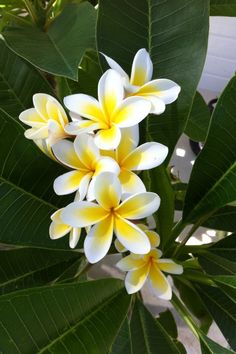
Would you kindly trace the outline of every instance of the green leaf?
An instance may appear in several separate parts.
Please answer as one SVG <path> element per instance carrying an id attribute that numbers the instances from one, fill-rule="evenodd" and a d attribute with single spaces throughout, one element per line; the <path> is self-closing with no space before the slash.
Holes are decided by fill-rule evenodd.
<path id="1" fill-rule="evenodd" d="M 210 252 L 204 252 L 200 254 L 198 258 L 200 263 L 203 268 L 208 274 L 215 275 L 235 275 L 236 273 L 236 263 L 231 261 L 226 258 L 221 257 L 214 254 Z"/>
<path id="2" fill-rule="evenodd" d="M 236 131 L 236 106 L 235 102 L 236 90 L 236 76 L 229 83 L 218 101 L 215 109 L 213 113 L 206 142 L 203 149 L 195 161 L 191 175 L 186 195 L 183 216 L 185 222 L 194 222 L 200 218 L 204 218 L 208 215 L 227 204 L 236 200 L 236 141 L 234 132 Z"/>
<path id="3" fill-rule="evenodd" d="M 169 176 L 164 165 L 163 165 L 149 171 L 145 171 L 144 176 L 145 183 L 147 187 L 147 190 L 157 193 L 160 197 L 162 201 L 160 206 L 158 210 L 154 215 L 156 223 L 157 231 L 159 233 L 161 240 L 161 244 L 164 248 L 167 242 L 168 242 L 169 238 L 172 228 L 174 220 L 174 195 Z"/>
<path id="4" fill-rule="evenodd" d="M 3 35 L 9 47 L 20 56 L 27 60 L 40 69 L 55 75 L 62 76 L 77 80 L 78 74 L 78 67 L 86 50 L 94 47 L 95 24 L 96 12 L 92 5 L 86 2 L 81 4 L 69 4 L 63 11 L 50 25 L 46 32 L 34 26 L 17 23 L 4 29 Z"/>
<path id="5" fill-rule="evenodd" d="M 81 255 L 74 253 L 76 252 L 60 251 L 53 251 L 41 249 L 23 248 L 18 249 L 4 250 L 0 250 L 0 295 L 21 289 L 43 285 L 49 283 L 59 277 L 63 271 L 64 271 L 78 260 L 81 261 Z"/>
<path id="6" fill-rule="evenodd" d="M 227 206 L 225 207 L 220 209 L 215 213 L 208 219 L 203 223 L 203 226 L 213 229 L 232 232 L 236 231 L 236 207 L 232 206 Z"/>
<path id="7" fill-rule="evenodd" d="M 100 1 L 98 18 L 97 31 L 98 50 L 108 55 L 118 62 L 129 75 L 131 71 L 131 66 L 135 53 L 141 48 L 145 48 L 150 52 L 154 67 L 154 73 L 153 78 L 166 78 L 171 79 L 178 83 L 182 89 L 180 97 L 176 103 L 168 106 L 162 117 L 152 116 L 146 121 L 146 129 L 153 140 L 166 144 L 169 148 L 170 157 L 177 141 L 184 129 L 204 64 L 208 38 L 208 18 L 209 2 L 205 0 L 192 1 L 192 0 L 167 1 L 151 0 L 112 1 L 108 0 Z"/>
<path id="8" fill-rule="evenodd" d="M 109 352 L 109 354 L 133 354 L 131 347 L 130 328 L 129 323 L 127 317 L 118 333 L 117 337 L 116 337 L 111 349 Z"/>
<path id="9" fill-rule="evenodd" d="M 0 325 L 1 350 L 5 353 L 56 353 L 103 354 L 107 352 L 113 341 L 126 315 L 130 303 L 130 299 L 123 287 L 123 282 L 119 280 L 109 279 L 73 284 L 68 284 L 37 288 L 2 296 L 0 299 L 0 310 L 1 314 Z"/>
<path id="10" fill-rule="evenodd" d="M 69 203 L 72 198 L 64 197 L 58 197 L 54 192 L 52 187 L 54 179 L 59 175 L 65 172 L 64 168 L 47 157 L 38 149 L 32 141 L 28 140 L 24 137 L 24 131 L 21 125 L 15 120 L 0 110 L 0 197 L 1 201 L 0 206 L 0 239 L 2 243 L 27 245 L 51 248 L 64 248 L 68 249 L 68 241 L 67 237 L 57 240 L 50 240 L 48 230 L 51 221 L 49 216 L 57 209 Z"/>
<path id="11" fill-rule="evenodd" d="M 215 276 L 213 279 L 215 283 L 219 286 L 224 293 L 231 298 L 232 301 L 236 302 L 236 276 Z"/>
<path id="12" fill-rule="evenodd" d="M 236 4 L 235 0 L 211 0 L 210 3 L 210 15 L 213 16 L 236 16 Z"/>
<path id="13" fill-rule="evenodd" d="M 132 347 L 133 353 L 138 354 L 156 354 L 158 349 L 158 354 L 174 354 L 183 353 L 182 348 L 179 347 L 177 343 L 175 343 L 168 333 L 164 328 L 161 323 L 153 318 L 153 317 L 141 302 L 136 301 L 133 311 L 131 320 L 130 324 Z"/>
<path id="14" fill-rule="evenodd" d="M 235 352 L 231 350 L 227 349 L 223 347 L 206 336 L 202 333 L 200 334 L 200 338 L 201 350 L 202 354 L 235 354 Z"/>
<path id="15" fill-rule="evenodd" d="M 192 314 L 199 320 L 200 324 L 200 328 L 206 333 L 208 332 L 209 328 L 212 323 L 212 319 L 211 317 L 205 308 L 205 307 L 199 295 L 194 286 L 191 282 L 186 279 L 180 278 L 174 278 L 174 283 L 177 288 L 178 289 L 180 298 L 181 298 L 185 305 Z"/>
<path id="16" fill-rule="evenodd" d="M 210 120 L 210 112 L 208 107 L 205 101 L 199 92 L 196 92 L 193 103 L 191 111 L 184 131 L 189 137 L 190 138 L 195 141 L 201 141 L 201 142 L 205 141 L 209 124 Z"/>
<path id="17" fill-rule="evenodd" d="M 24 110 L 32 106 L 32 95 L 38 92 L 42 92 L 52 94 L 52 90 L 48 83 L 38 71 L 11 51 L 6 45 L 3 40 L 0 40 L 0 108 L 2 109 L 10 115 L 15 118 Z"/>
<path id="18" fill-rule="evenodd" d="M 236 233 L 235 233 L 228 236 L 210 246 L 208 249 L 208 251 L 214 254 L 225 258 L 236 263 Z"/>
<path id="19" fill-rule="evenodd" d="M 227 295 L 220 290 L 220 289 L 203 285 L 198 285 L 199 294 L 204 302 L 207 309 L 210 313 L 223 334 L 225 338 L 233 349 L 236 349 L 236 302 L 232 301 Z"/>
<path id="20" fill-rule="evenodd" d="M 177 327 L 173 315 L 170 310 L 166 310 L 166 311 L 160 313 L 158 318 L 156 319 L 160 324 L 161 326 L 165 328 L 165 329 L 172 338 L 177 339 L 178 335 Z"/>

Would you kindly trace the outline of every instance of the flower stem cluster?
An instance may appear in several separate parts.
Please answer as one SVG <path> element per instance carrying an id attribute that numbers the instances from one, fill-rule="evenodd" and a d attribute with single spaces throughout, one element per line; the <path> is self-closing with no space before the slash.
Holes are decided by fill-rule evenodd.
<path id="1" fill-rule="evenodd" d="M 118 264 L 118 268 L 128 272 L 124 283 L 129 293 L 139 291 L 147 279 L 156 295 L 164 299 L 171 299 L 171 287 L 163 273 L 181 274 L 182 270 L 181 266 L 168 259 L 161 259 L 162 252 L 157 249 L 160 243 L 159 236 L 143 224 L 137 224 L 137 220 L 144 220 L 156 212 L 160 204 L 159 195 L 147 191 L 137 172 L 157 167 L 164 161 L 168 153 L 168 147 L 156 142 L 148 142 L 139 146 L 139 123 L 151 113 L 156 115 L 164 112 L 165 106 L 176 100 L 181 88 L 171 80 L 163 79 L 151 80 L 153 71 L 152 62 L 145 48 L 136 53 L 133 63 L 130 78 L 114 59 L 104 56 L 110 68 L 104 73 L 98 83 L 98 99 L 84 94 L 76 94 L 65 97 L 64 103 L 70 114 L 70 122 L 62 105 L 54 98 L 46 94 L 36 94 L 33 98 L 34 107 L 21 113 L 19 119 L 30 127 L 25 133 L 26 137 L 33 140 L 43 151 L 71 170 L 56 178 L 54 185 L 55 193 L 59 195 L 75 194 L 73 202 L 53 214 L 49 232 L 51 239 L 58 239 L 69 233 L 69 244 L 71 248 L 76 247 L 81 236 L 81 229 L 85 228 L 87 234 L 83 244 L 85 255 L 90 263 L 97 263 L 108 253 L 115 235 L 115 244 L 118 250 L 129 251 L 130 255 L 123 258 Z"/>

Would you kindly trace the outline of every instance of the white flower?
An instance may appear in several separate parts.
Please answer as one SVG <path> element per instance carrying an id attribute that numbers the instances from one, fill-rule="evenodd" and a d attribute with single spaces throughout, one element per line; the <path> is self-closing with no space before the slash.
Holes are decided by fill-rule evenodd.
<path id="1" fill-rule="evenodd" d="M 165 105 L 174 102 L 177 98 L 179 94 L 180 90 L 180 86 L 171 80 L 167 79 L 158 79 L 152 80 L 153 70 L 153 65 L 149 53 L 143 48 L 138 51 L 135 56 L 133 61 L 130 78 L 127 74 L 121 67 L 119 64 L 109 57 L 103 54 L 109 66 L 120 74 L 123 79 L 124 85 L 128 96 L 139 96 L 147 99 L 151 102 L 152 106 L 150 113 L 159 114 L 163 113 L 165 109 Z"/>
<path id="2" fill-rule="evenodd" d="M 132 196 L 120 203 L 121 195 L 121 186 L 118 178 L 115 174 L 108 172 L 102 172 L 96 179 L 94 186 L 94 192 L 97 203 L 82 201 L 72 203 L 65 208 L 61 215 L 63 222 L 73 227 L 84 227 L 93 225 L 86 237 L 84 245 L 85 254 L 90 263 L 95 263 L 102 259 L 107 253 L 111 244 L 114 231 L 119 241 L 129 250 L 136 253 L 145 254 L 150 251 L 150 242 L 146 234 L 130 220 L 135 220 L 144 218 L 154 213 L 158 208 L 160 204 L 160 199 L 157 194 L 148 192 L 140 193 Z"/>
<path id="3" fill-rule="evenodd" d="M 86 118 L 86 120 L 82 119 L 75 120 L 66 127 L 66 130 L 69 134 L 76 135 L 86 132 L 96 131 L 95 138 L 95 143 L 100 149 L 107 150 L 116 149 L 120 142 L 121 136 L 120 128 L 134 126 L 144 119 L 149 113 L 152 105 L 147 100 L 140 97 L 131 97 L 124 99 L 124 90 L 121 77 L 116 71 L 110 69 L 106 72 L 103 75 L 99 81 L 98 88 L 98 100 L 90 96 L 82 94 L 76 94 L 65 97 L 64 102 L 66 107 L 73 113 Z"/>
<path id="4" fill-rule="evenodd" d="M 68 136 L 64 129 L 65 125 L 69 122 L 66 114 L 61 104 L 53 97 L 47 94 L 39 93 L 33 96 L 33 100 L 34 108 L 27 109 L 20 114 L 19 118 L 22 122 L 31 127 L 31 128 L 25 131 L 25 137 L 29 139 L 34 140 L 41 150 L 47 153 L 49 148 L 57 141 Z M 44 143 L 43 141 L 47 141 Z"/>
<path id="5" fill-rule="evenodd" d="M 123 271 L 128 272 L 125 278 L 125 286 L 129 294 L 137 292 L 141 289 L 147 280 L 152 288 L 154 294 L 159 298 L 166 300 L 170 300 L 172 296 L 172 291 L 170 283 L 166 277 L 162 272 L 173 274 L 182 274 L 183 268 L 181 265 L 177 264 L 171 259 L 161 259 L 162 253 L 159 249 L 153 248 L 159 246 L 160 240 L 158 234 L 151 230 L 145 229 L 145 225 L 142 225 L 141 227 L 149 239 L 152 247 L 151 251 L 147 254 L 143 255 L 131 253 L 131 254 L 123 258 L 117 263 L 117 267 Z"/>
<path id="6" fill-rule="evenodd" d="M 73 169 L 73 170 L 62 175 L 56 178 L 54 182 L 54 189 L 57 195 L 64 195 L 72 193 L 78 190 L 79 192 L 79 199 L 82 200 L 87 195 L 88 200 L 94 200 L 94 183 L 97 175 L 102 172 L 109 171 L 119 175 L 120 169 L 116 161 L 109 157 L 105 157 L 101 156 L 98 148 L 94 143 L 94 138 L 87 134 L 82 134 L 76 138 L 73 143 L 67 140 L 61 140 L 52 146 L 53 153 L 58 160 L 65 165 Z"/>

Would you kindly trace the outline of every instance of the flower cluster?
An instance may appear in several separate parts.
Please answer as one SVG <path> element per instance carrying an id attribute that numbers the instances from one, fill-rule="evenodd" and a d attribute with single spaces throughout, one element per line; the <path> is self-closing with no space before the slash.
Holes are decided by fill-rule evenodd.
<path id="1" fill-rule="evenodd" d="M 164 112 L 165 106 L 176 100 L 181 88 L 171 80 L 163 79 L 151 80 L 153 72 L 152 60 L 145 49 L 141 49 L 135 54 L 130 77 L 124 71 L 114 60 L 104 55 L 110 68 L 102 76 L 98 84 L 98 100 L 86 94 L 74 94 L 64 98 L 64 103 L 69 112 L 70 122 L 62 105 L 54 98 L 46 94 L 34 94 L 33 99 L 34 107 L 21 113 L 19 119 L 32 128 L 25 131 L 25 136 L 35 142 L 42 151 L 69 169 L 70 171 L 58 176 L 54 182 L 55 193 L 59 195 L 75 194 L 73 202 L 53 214 L 49 232 L 51 239 L 57 239 L 69 234 L 69 244 L 72 249 L 78 244 L 81 234 L 81 229 L 85 227 L 86 235 L 83 245 L 85 254 L 90 263 L 99 262 L 108 252 L 115 236 L 115 247 L 120 252 L 131 252 L 118 263 L 118 267 L 127 273 L 125 284 L 129 294 L 140 290 L 144 283 L 148 279 L 156 295 L 165 299 L 171 299 L 171 287 L 163 273 L 181 274 L 183 268 L 169 259 L 161 258 L 162 254 L 158 247 L 160 242 L 158 234 L 143 224 L 137 224 L 137 220 L 144 220 L 156 212 L 160 204 L 160 198 L 156 193 L 146 192 L 146 188 L 137 172 L 158 167 L 165 159 L 168 153 L 168 147 L 156 142 L 149 142 L 139 145 L 139 123 L 151 113 L 156 115 Z"/>

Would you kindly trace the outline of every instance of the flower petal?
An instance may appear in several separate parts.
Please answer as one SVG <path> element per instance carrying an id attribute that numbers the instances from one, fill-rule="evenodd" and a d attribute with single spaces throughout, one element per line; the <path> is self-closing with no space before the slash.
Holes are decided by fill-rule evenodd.
<path id="1" fill-rule="evenodd" d="M 141 86 L 145 84 L 147 82 L 151 80 L 153 72 L 153 66 L 149 53 L 145 50 L 147 49 L 141 48 L 136 54 L 133 61 L 130 81 L 132 85 Z"/>
<path id="2" fill-rule="evenodd" d="M 94 98 L 88 95 L 82 94 L 74 94 L 64 98 L 64 103 L 67 108 L 71 111 L 78 114 L 83 117 L 87 118 L 93 121 L 98 122 L 104 119 L 103 114 L 103 113 L 100 108 L 99 102 Z"/>
<path id="3" fill-rule="evenodd" d="M 50 119 L 48 121 L 48 142 L 50 146 L 52 146 L 58 141 L 66 137 L 67 135 L 64 130 L 64 129 L 56 120 Z"/>
<path id="4" fill-rule="evenodd" d="M 161 271 L 157 268 L 159 267 L 153 265 L 150 269 L 149 276 L 150 284 L 153 291 L 156 296 L 162 299 L 166 300 L 170 300 L 172 296 L 172 290 L 170 285 L 168 281 Z"/>
<path id="5" fill-rule="evenodd" d="M 145 230 L 145 233 L 148 237 L 152 248 L 153 247 L 158 247 L 160 244 L 160 236 L 155 232 L 151 230 Z"/>
<path id="6" fill-rule="evenodd" d="M 70 135 L 78 135 L 84 133 L 90 133 L 96 130 L 100 127 L 99 123 L 94 123 L 94 121 L 87 120 L 83 120 L 79 121 L 73 121 L 66 125 L 64 129 L 66 133 L 67 133 Z"/>
<path id="7" fill-rule="evenodd" d="M 110 129 L 106 129 L 100 130 L 96 133 L 95 138 L 94 140 L 96 145 L 102 150 L 111 150 L 116 149 L 120 142 L 121 137 L 121 133 L 119 127 L 114 124 L 113 124 L 111 128 Z"/>
<path id="8" fill-rule="evenodd" d="M 53 185 L 55 193 L 58 195 L 66 195 L 74 192 L 79 189 L 80 184 L 83 178 L 84 177 L 85 177 L 87 173 L 83 171 L 70 171 L 56 178 Z"/>
<path id="9" fill-rule="evenodd" d="M 129 154 L 123 162 L 123 165 L 126 169 L 131 170 L 145 170 L 153 168 L 158 166 L 164 161 L 168 154 L 168 148 L 164 145 L 159 143 L 153 142 L 149 142 L 151 143 L 145 143 L 138 147 Z"/>
<path id="10" fill-rule="evenodd" d="M 108 216 L 109 213 L 97 204 L 90 202 L 82 201 L 78 201 L 80 202 L 74 202 L 65 207 L 61 215 L 63 222 L 67 223 L 73 227 L 84 227 L 89 226 L 95 224 L 104 219 Z"/>
<path id="11" fill-rule="evenodd" d="M 108 216 L 103 220 L 101 221 L 91 228 L 90 232 L 87 235 L 85 239 L 84 246 L 85 255 L 90 263 L 95 263 L 101 260 L 107 253 L 108 252 L 111 245 L 113 233 L 113 217 Z"/>
<path id="12" fill-rule="evenodd" d="M 115 70 L 117 72 L 123 77 L 129 79 L 127 74 L 126 73 L 117 62 L 108 56 L 103 53 L 100 53 L 103 55 L 111 69 Z"/>
<path id="13" fill-rule="evenodd" d="M 56 158 L 63 164 L 73 169 L 84 169 L 85 167 L 81 162 L 78 157 L 76 153 L 74 148 L 74 144 L 70 141 L 64 139 L 57 142 L 57 143 L 52 146 L 52 150 Z"/>
<path id="14" fill-rule="evenodd" d="M 125 170 L 121 170 L 120 174 L 119 175 L 119 179 L 121 183 L 122 189 L 122 194 L 125 194 L 126 196 L 127 197 L 133 194 L 142 193 L 142 192 L 146 192 L 146 189 L 144 184 L 140 178 L 134 173 L 131 171 Z"/>
<path id="15" fill-rule="evenodd" d="M 108 172 L 104 172 L 99 174 L 96 178 L 94 187 L 94 191 L 95 197 L 98 202 L 104 209 L 109 210 L 115 207 L 119 204 L 121 196 L 121 186 L 118 178 L 114 173 Z"/>
<path id="16" fill-rule="evenodd" d="M 48 123 L 47 122 L 42 116 L 38 114 L 35 108 L 31 108 L 22 112 L 19 116 L 20 121 L 24 122 L 23 123 L 35 128 L 39 128 L 43 126 L 46 126 L 44 125 Z"/>
<path id="17" fill-rule="evenodd" d="M 126 276 L 125 281 L 125 286 L 128 293 L 128 294 L 132 294 L 139 291 L 143 286 L 147 278 L 149 270 L 149 266 L 147 265 L 143 266 L 143 267 L 133 271 L 129 271 Z"/>
<path id="18" fill-rule="evenodd" d="M 138 269 L 144 266 L 146 263 L 142 257 L 133 257 L 132 254 L 121 259 L 116 265 L 119 269 L 126 272 L 126 271 L 130 271 Z"/>
<path id="19" fill-rule="evenodd" d="M 129 97 L 124 100 L 123 101 L 114 113 L 111 120 L 121 128 L 124 128 L 136 125 L 144 119 L 150 112 L 151 107 L 151 103 L 147 100 L 139 97 Z"/>
<path id="20" fill-rule="evenodd" d="M 119 166 L 115 160 L 109 157 L 102 157 L 96 162 L 95 167 L 94 177 L 101 173 L 104 172 L 111 172 L 115 174 L 115 175 L 119 175 L 120 171 L 120 167 Z"/>
<path id="21" fill-rule="evenodd" d="M 48 136 L 48 127 L 47 125 L 40 128 L 35 128 L 27 129 L 24 133 L 24 134 L 27 139 L 31 139 L 35 140 L 40 139 L 46 139 Z"/>
<path id="22" fill-rule="evenodd" d="M 170 259 L 166 259 L 162 258 L 164 259 L 159 259 L 157 262 L 158 267 L 163 271 L 167 273 L 176 274 L 181 274 L 183 273 L 183 269 L 182 265 L 180 265 L 174 262 L 174 261 Z"/>
<path id="23" fill-rule="evenodd" d="M 122 165 L 122 162 L 126 157 L 130 153 L 138 146 L 139 140 L 139 128 L 138 124 L 131 127 L 121 129 L 121 138 L 120 143 L 117 148 L 116 153 L 117 157 L 117 161 Z"/>
<path id="24" fill-rule="evenodd" d="M 140 88 L 135 94 L 139 96 L 139 95 L 144 96 L 155 96 L 162 100 L 165 104 L 169 104 L 175 101 L 177 98 L 179 94 L 181 89 L 180 86 L 173 81 L 168 79 L 157 79 L 149 82 Z"/>
<path id="25" fill-rule="evenodd" d="M 46 105 L 46 109 L 49 119 L 52 119 L 58 122 L 62 127 L 66 124 L 68 123 L 68 119 L 66 115 L 65 111 L 61 104 L 54 98 L 50 96 L 49 95 Z"/>
<path id="26" fill-rule="evenodd" d="M 118 239 L 116 239 L 114 243 L 116 250 L 120 253 L 126 252 L 127 251 L 125 247 L 122 245 Z"/>
<path id="27" fill-rule="evenodd" d="M 123 219 L 119 217 L 115 217 L 115 222 L 114 227 L 115 233 L 119 241 L 131 252 L 138 254 L 147 254 L 150 250 L 150 243 L 147 236 L 146 237 L 145 233 L 134 224 L 127 220 Z"/>
<path id="28" fill-rule="evenodd" d="M 70 231 L 69 241 L 69 245 L 71 249 L 75 248 L 79 241 L 81 233 L 81 228 L 72 228 L 71 233 Z"/>
<path id="29" fill-rule="evenodd" d="M 71 226 L 64 224 L 61 218 L 61 213 L 63 209 L 59 209 L 51 216 L 52 222 L 50 225 L 49 230 L 49 234 L 51 239 L 58 239 L 64 236 L 71 231 Z"/>
<path id="30" fill-rule="evenodd" d="M 90 170 L 93 170 L 95 166 L 96 161 L 100 158 L 100 153 L 98 148 L 95 144 L 94 142 L 94 138 L 90 135 L 86 134 L 82 134 L 78 136 L 77 136 L 74 142 L 74 145 L 75 151 L 84 166 Z"/>
<path id="31" fill-rule="evenodd" d="M 160 199 L 158 195 L 154 193 L 150 192 L 143 192 L 145 193 L 140 193 L 132 196 L 124 200 L 115 210 L 122 218 L 124 218 L 132 220 L 141 219 L 146 217 L 154 213 L 159 207 L 160 203 Z"/>
<path id="32" fill-rule="evenodd" d="M 49 98 L 51 98 L 53 97 L 47 94 L 42 93 L 38 93 L 33 95 L 33 103 L 35 108 L 38 113 L 43 119 L 47 121 L 50 117 L 49 118 L 48 113 L 46 107 L 47 103 Z"/>
<path id="33" fill-rule="evenodd" d="M 98 86 L 98 95 L 99 101 L 103 109 L 104 114 L 109 118 L 117 107 L 122 101 L 124 96 L 124 90 L 121 77 L 120 74 L 115 71 L 116 70 L 109 69 L 104 73 L 99 81 Z"/>

